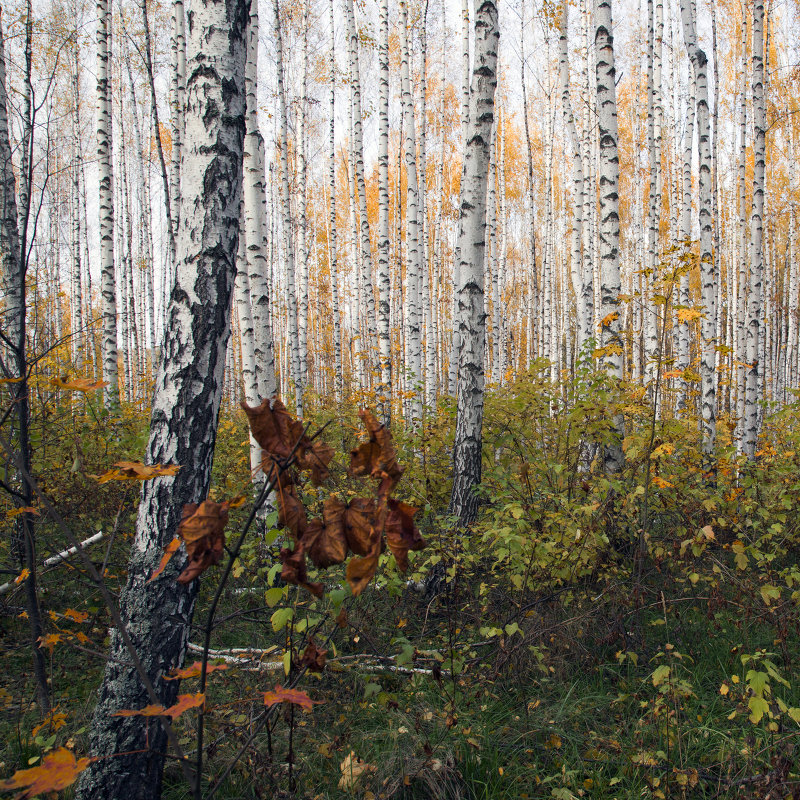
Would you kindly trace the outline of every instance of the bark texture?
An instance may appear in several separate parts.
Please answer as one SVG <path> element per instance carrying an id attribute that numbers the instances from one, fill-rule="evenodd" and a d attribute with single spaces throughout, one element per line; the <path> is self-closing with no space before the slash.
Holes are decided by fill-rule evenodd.
<path id="1" fill-rule="evenodd" d="M 175 534 L 185 502 L 200 502 L 207 497 L 230 326 L 231 293 L 237 254 L 245 113 L 244 76 L 248 4 L 239 0 L 194 2 L 189 28 L 186 133 L 187 149 L 182 179 L 184 202 L 181 217 L 176 282 L 168 311 L 162 361 L 156 383 L 146 461 L 182 465 L 176 477 L 156 479 L 144 484 L 128 571 L 128 582 L 120 600 L 120 610 L 139 657 L 162 704 L 171 705 L 178 691 L 178 681 L 164 682 L 164 675 L 183 661 L 197 590 L 197 581 L 185 587 L 175 581 L 186 557 L 176 557 L 157 580 L 147 583 L 166 545 Z M 140 708 L 151 702 L 117 631 L 112 634 L 111 651 L 92 724 L 91 751 L 101 758 L 83 773 L 77 792 L 77 798 L 152 798 L 159 797 L 166 739 L 162 727 L 134 718 L 111 717 L 116 710 Z"/>

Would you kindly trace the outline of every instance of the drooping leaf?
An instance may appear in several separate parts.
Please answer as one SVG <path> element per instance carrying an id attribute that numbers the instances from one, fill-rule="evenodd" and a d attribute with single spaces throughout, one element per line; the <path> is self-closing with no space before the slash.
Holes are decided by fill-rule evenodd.
<path id="1" fill-rule="evenodd" d="M 314 704 L 322 703 L 324 701 L 313 700 L 303 691 L 292 689 L 285 689 L 277 684 L 273 690 L 264 693 L 264 702 L 265 706 L 271 706 L 279 703 L 286 702 L 299 705 L 306 710 L 311 711 Z"/>
<path id="2" fill-rule="evenodd" d="M 408 568 L 408 550 L 418 551 L 427 546 L 413 520 L 417 509 L 404 503 L 389 498 L 388 503 L 389 509 L 384 528 L 387 545 L 395 557 L 399 569 L 404 573 Z"/>
<path id="3" fill-rule="evenodd" d="M 286 460 L 293 454 L 300 469 L 310 471 L 312 479 L 315 483 L 320 483 L 329 476 L 328 465 L 334 454 L 333 449 L 319 441 L 313 441 L 305 435 L 303 425 L 300 421 L 293 419 L 281 401 L 276 398 L 271 402 L 266 398 L 258 407 L 250 408 L 243 401 L 242 406 L 247 415 L 253 436 L 265 452 L 275 459 Z"/>
<path id="4" fill-rule="evenodd" d="M 351 451 L 350 473 L 354 476 L 371 476 L 380 480 L 379 497 L 386 498 L 403 475 L 403 469 L 397 462 L 391 432 L 382 424 L 366 409 L 360 409 L 359 415 L 366 428 L 370 439 Z"/>
<path id="5" fill-rule="evenodd" d="M 188 710 L 202 706 L 204 703 L 205 695 L 202 693 L 188 694 L 178 695 L 178 702 L 169 708 L 156 704 L 149 705 L 139 710 L 132 710 L 126 709 L 115 712 L 112 716 L 128 717 L 139 716 L 150 717 L 163 716 L 167 716 L 174 719 L 180 716 Z"/>
<path id="6" fill-rule="evenodd" d="M 223 555 L 225 541 L 224 528 L 228 520 L 228 502 L 216 503 L 206 499 L 199 506 L 191 503 L 184 506 L 182 518 L 178 528 L 178 534 L 184 542 L 189 558 L 189 563 L 178 578 L 179 583 L 186 584 L 197 577 L 210 566 L 220 563 Z"/>
<path id="7" fill-rule="evenodd" d="M 372 553 L 375 548 L 375 543 L 380 541 L 382 531 L 381 524 L 382 520 L 378 518 L 378 508 L 376 502 L 370 499 L 357 497 L 351 500 L 344 514 L 347 542 L 351 550 L 358 555 L 366 556 Z"/>
<path id="8" fill-rule="evenodd" d="M 14 800 L 26 800 L 40 795 L 58 792 L 72 785 L 78 777 L 96 758 L 88 757 L 76 759 L 74 754 L 65 747 L 61 747 L 44 756 L 40 765 L 29 769 L 16 771 L 12 777 L 0 782 L 0 791 L 13 791 L 17 789 L 23 790 L 15 795 Z"/>
<path id="9" fill-rule="evenodd" d="M 318 648 L 313 638 L 310 638 L 309 642 L 303 653 L 301 660 L 301 666 L 307 666 L 309 670 L 316 672 L 322 672 L 324 668 L 326 661 L 327 650 Z"/>
<path id="10" fill-rule="evenodd" d="M 202 665 L 200 661 L 196 661 L 190 666 L 182 669 L 174 670 L 169 674 L 164 676 L 164 680 L 175 680 L 196 677 L 201 675 Z M 206 675 L 215 671 L 228 669 L 228 665 L 224 663 L 218 664 L 207 664 L 206 671 Z"/>
<path id="11" fill-rule="evenodd" d="M 302 586 L 316 596 L 321 598 L 324 588 L 321 583 L 309 583 L 307 579 L 307 567 L 305 559 L 305 544 L 300 540 L 293 551 L 285 548 L 280 551 L 280 557 L 283 565 L 281 573 L 281 577 L 285 582 Z"/>
<path id="12" fill-rule="evenodd" d="M 375 574 L 378 563 L 378 555 L 361 558 L 357 557 L 351 558 L 347 565 L 346 572 L 346 578 L 351 588 L 352 595 L 357 596 L 361 593 Z"/>
<path id="13" fill-rule="evenodd" d="M 295 540 L 299 540 L 305 536 L 308 525 L 307 513 L 293 485 L 280 485 L 276 493 L 278 504 L 278 524 L 290 530 Z"/>
<path id="14" fill-rule="evenodd" d="M 312 561 L 317 567 L 324 568 L 341 563 L 345 560 L 348 549 L 348 545 L 345 530 L 345 519 L 346 505 L 335 498 L 331 497 L 325 500 L 323 511 L 323 520 L 312 540 L 308 544 L 308 554 Z"/>

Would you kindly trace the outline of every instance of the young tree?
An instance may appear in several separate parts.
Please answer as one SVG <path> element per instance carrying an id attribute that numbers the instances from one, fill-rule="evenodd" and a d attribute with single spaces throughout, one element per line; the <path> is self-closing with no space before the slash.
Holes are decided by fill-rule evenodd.
<path id="1" fill-rule="evenodd" d="M 196 580 L 185 587 L 174 580 L 186 558 L 174 558 L 160 578 L 148 583 L 166 545 L 175 534 L 185 503 L 202 501 L 207 497 L 230 326 L 231 297 L 238 241 L 245 111 L 244 82 L 248 2 L 224 4 L 209 0 L 195 0 L 190 18 L 187 73 L 186 149 L 182 182 L 183 196 L 178 265 L 153 403 L 146 462 L 182 465 L 176 476 L 158 478 L 143 485 L 126 586 L 120 599 L 120 612 L 139 660 L 149 679 L 146 684 L 129 664 L 131 655 L 119 630 L 115 631 L 91 731 L 92 752 L 100 758 L 83 774 L 77 792 L 78 799 L 124 797 L 142 799 L 159 797 L 166 739 L 163 728 L 144 725 L 139 717 L 112 717 L 116 710 L 139 708 L 156 698 L 165 705 L 173 704 L 179 682 L 164 682 L 164 676 L 183 661 L 197 590 Z"/>
<path id="2" fill-rule="evenodd" d="M 486 318 L 484 299 L 484 273 L 487 184 L 496 87 L 499 31 L 497 6 L 491 0 L 484 0 L 475 11 L 474 58 L 460 195 L 460 214 L 458 234 L 459 270 L 459 284 L 456 288 L 459 312 L 458 321 L 460 345 L 458 375 L 456 431 L 453 453 L 454 477 L 449 512 L 456 519 L 459 526 L 465 528 L 473 522 L 477 513 L 478 499 L 475 491 L 481 480 L 482 434 L 485 376 Z"/>

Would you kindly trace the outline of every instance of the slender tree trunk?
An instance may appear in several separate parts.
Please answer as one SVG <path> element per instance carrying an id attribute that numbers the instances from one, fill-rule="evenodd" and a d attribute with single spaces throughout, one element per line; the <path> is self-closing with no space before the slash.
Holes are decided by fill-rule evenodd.
<path id="1" fill-rule="evenodd" d="M 107 384 L 103 391 L 107 407 L 113 407 L 119 404 L 119 389 L 117 355 L 117 326 L 116 285 L 114 261 L 114 225 L 113 180 L 111 163 L 112 139 L 111 99 L 108 68 L 111 13 L 108 0 L 97 0 L 97 59 L 98 63 L 97 84 L 97 148 L 99 181 L 100 237 L 100 263 L 103 329 L 102 341 L 103 379 Z"/>
<path id="2" fill-rule="evenodd" d="M 289 182 L 288 134 L 288 119 L 284 73 L 283 41 L 280 15 L 279 0 L 273 0 L 273 8 L 275 19 L 275 38 L 277 54 L 277 75 L 280 121 L 280 134 L 281 199 L 282 205 L 284 250 L 289 324 L 289 338 L 291 373 L 294 384 L 295 396 L 295 410 L 298 417 L 303 417 L 305 387 L 300 362 L 297 295 L 295 287 L 295 259 L 293 226 Z"/>
<path id="3" fill-rule="evenodd" d="M 475 521 L 478 505 L 477 488 L 481 482 L 482 434 L 484 395 L 484 361 L 486 316 L 484 302 L 484 275 L 486 202 L 490 141 L 494 117 L 494 99 L 497 82 L 497 53 L 500 33 L 497 8 L 491 0 L 484 0 L 475 10 L 475 46 L 470 97 L 469 119 L 465 141 L 464 165 L 462 170 L 459 225 L 460 283 L 458 287 L 460 343 L 456 428 L 453 453 L 454 477 L 449 512 L 463 529 Z"/>
<path id="4" fill-rule="evenodd" d="M 172 143 L 170 181 L 170 199 L 173 234 L 176 242 L 179 230 L 181 198 L 180 183 L 181 163 L 185 120 L 186 60 L 185 10 L 183 0 L 172 0 L 172 30 L 171 111 Z"/>
<path id="5" fill-rule="evenodd" d="M 378 166 L 379 195 L 378 246 L 378 338 L 380 369 L 380 383 L 378 389 L 378 398 L 384 423 L 388 425 L 391 421 L 392 388 L 392 370 L 390 316 L 391 284 L 390 271 L 389 200 L 389 17 L 388 0 L 380 0 L 379 68 L 380 72 Z M 333 106 L 331 122 L 333 126 Z"/>
<path id="6" fill-rule="evenodd" d="M 764 98 L 764 0 L 754 0 L 752 30 L 752 88 L 754 123 L 753 157 L 754 161 L 752 209 L 750 223 L 749 286 L 747 307 L 746 356 L 747 366 L 742 450 L 751 460 L 755 455 L 759 429 L 759 404 L 761 397 L 759 381 L 763 379 L 764 366 L 760 356 L 760 341 L 762 334 L 762 286 L 764 267 L 763 244 L 766 138 L 766 120 Z"/>
<path id="7" fill-rule="evenodd" d="M 681 0 L 681 14 L 686 48 L 691 62 L 696 88 L 696 106 L 699 161 L 699 177 L 698 181 L 700 234 L 700 276 L 702 300 L 705 314 L 702 321 L 701 374 L 701 402 L 703 445 L 703 452 L 710 457 L 714 451 L 716 436 L 716 396 L 715 363 L 717 320 L 717 277 L 714 273 L 714 261 L 712 251 L 712 199 L 710 129 L 708 98 L 707 59 L 705 53 L 697 45 L 696 21 L 691 0 Z"/>
<path id="8" fill-rule="evenodd" d="M 120 613 L 159 702 L 170 706 L 178 693 L 178 681 L 164 681 L 164 676 L 183 662 L 197 591 L 197 580 L 184 587 L 175 580 L 186 559 L 177 555 L 157 581 L 148 581 L 166 545 L 175 534 L 185 502 L 199 503 L 207 497 L 222 390 L 238 238 L 243 140 L 245 131 L 245 68 L 247 3 L 226 4 L 195 0 L 190 21 L 186 129 L 188 149 L 183 178 L 184 204 L 179 241 L 179 262 L 164 341 L 164 354 L 156 383 L 146 462 L 183 465 L 177 476 L 157 478 L 144 484 L 125 589 L 120 599 Z M 161 725 L 149 725 L 139 717 L 112 717 L 116 710 L 140 708 L 152 700 L 136 671 L 129 666 L 130 658 L 119 632 L 115 631 L 91 731 L 91 750 L 99 759 L 82 774 L 76 795 L 79 799 L 124 797 L 146 800 L 160 796 L 166 737 Z"/>
<path id="9" fill-rule="evenodd" d="M 420 383 L 422 379 L 421 297 L 422 271 L 420 248 L 419 199 L 413 95 L 411 91 L 409 71 L 408 25 L 406 0 L 400 0 L 401 79 L 403 110 L 403 123 L 405 135 L 405 157 L 407 181 L 406 234 L 407 251 L 406 292 L 408 361 L 406 368 L 414 395 L 411 410 L 412 421 L 421 420 L 421 408 Z"/>
<path id="10" fill-rule="evenodd" d="M 617 143 L 618 135 L 612 13 L 611 0 L 598 0 L 595 12 L 595 41 L 597 112 L 600 152 L 599 185 L 600 222 L 599 229 L 600 283 L 601 302 L 600 309 L 601 321 L 600 342 L 603 353 L 602 363 L 609 375 L 619 381 L 623 376 L 623 358 L 619 306 L 620 280 L 619 164 Z M 616 473 L 622 469 L 624 462 L 622 447 L 623 421 L 621 416 L 615 416 L 613 423 L 620 441 L 605 446 L 603 456 L 603 464 L 606 473 Z"/>

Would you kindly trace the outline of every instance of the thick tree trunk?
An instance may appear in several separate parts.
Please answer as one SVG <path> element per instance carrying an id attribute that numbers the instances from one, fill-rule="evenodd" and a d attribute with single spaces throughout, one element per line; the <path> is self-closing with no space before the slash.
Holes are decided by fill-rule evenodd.
<path id="1" fill-rule="evenodd" d="M 475 43 L 468 122 L 461 182 L 458 245 L 460 255 L 458 295 L 460 344 L 456 428 L 453 456 L 454 474 L 449 513 L 461 528 L 469 526 L 476 517 L 478 505 L 476 490 L 481 481 L 482 433 L 485 376 L 484 369 L 486 315 L 484 301 L 484 277 L 486 201 L 491 134 L 494 120 L 494 99 L 497 82 L 497 56 L 499 37 L 498 12 L 493 0 L 483 0 L 475 13 Z"/>
<path id="2" fill-rule="evenodd" d="M 179 242 L 179 263 L 163 346 L 163 357 L 156 384 L 146 462 L 182 465 L 176 477 L 159 478 L 144 484 L 128 572 L 128 583 L 120 599 L 120 610 L 139 657 L 162 704 L 171 705 L 178 691 L 178 681 L 165 682 L 163 676 L 183 661 L 197 590 L 197 581 L 184 587 L 175 580 L 186 558 L 175 557 L 163 575 L 153 582 L 147 582 L 177 528 L 185 502 L 199 503 L 207 497 L 230 326 L 231 296 L 238 240 L 243 140 L 245 131 L 245 32 L 248 11 L 246 2 L 226 4 L 197 0 L 194 4 L 189 29 L 186 133 L 187 149 L 182 181 L 184 201 Z M 91 731 L 92 754 L 102 757 L 83 773 L 77 792 L 77 798 L 158 798 L 166 746 L 164 730 L 139 718 L 111 717 L 116 710 L 140 708 L 152 701 L 133 667 L 119 632 L 115 631 Z"/>
<path id="3" fill-rule="evenodd" d="M 391 420 L 392 386 L 392 370 L 390 316 L 390 299 L 391 284 L 389 259 L 390 253 L 389 220 L 389 17 L 388 0 L 380 0 L 379 67 L 379 131 L 378 154 L 379 212 L 378 227 L 378 323 L 377 327 L 380 368 L 380 381 L 377 393 L 383 421 L 388 425 Z"/>

